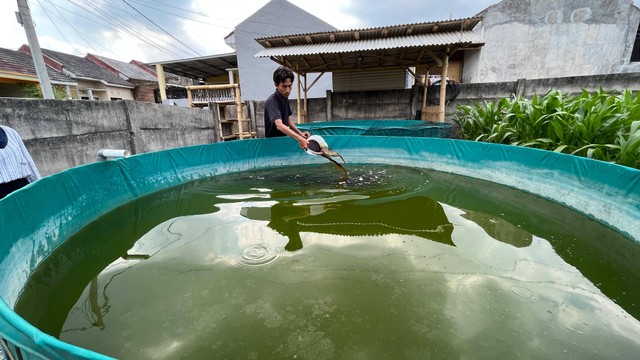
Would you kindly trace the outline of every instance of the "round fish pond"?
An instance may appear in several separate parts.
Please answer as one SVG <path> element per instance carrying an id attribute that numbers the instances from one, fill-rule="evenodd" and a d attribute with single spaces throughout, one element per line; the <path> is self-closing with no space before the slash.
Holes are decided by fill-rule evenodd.
<path id="1" fill-rule="evenodd" d="M 326 160 L 291 150 L 297 145 L 288 139 L 252 140 L 170 150 L 81 167 L 43 179 L 0 202 L 4 227 L 27 214 L 5 210 L 52 191 L 61 191 L 58 206 L 34 211 L 48 222 L 11 232 L 16 240 L 4 256 L 3 299 L 12 310 L 1 330 L 13 351 L 50 357 L 146 359 L 207 358 L 296 358 L 307 359 L 368 358 L 632 358 L 640 349 L 640 265 L 640 248 L 633 219 L 637 220 L 640 177 L 637 170 L 535 150 L 440 139 L 389 138 L 326 136 L 327 142 L 346 158 L 347 177 Z"/>

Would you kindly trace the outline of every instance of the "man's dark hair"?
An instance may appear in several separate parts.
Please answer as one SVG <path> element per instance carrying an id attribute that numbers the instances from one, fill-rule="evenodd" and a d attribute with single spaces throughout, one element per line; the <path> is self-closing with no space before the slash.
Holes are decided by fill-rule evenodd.
<path id="1" fill-rule="evenodd" d="M 292 71 L 284 66 L 281 66 L 275 70 L 273 76 L 273 80 L 275 84 L 279 84 L 284 83 L 287 78 L 290 78 L 292 82 L 294 81 L 295 77 Z"/>

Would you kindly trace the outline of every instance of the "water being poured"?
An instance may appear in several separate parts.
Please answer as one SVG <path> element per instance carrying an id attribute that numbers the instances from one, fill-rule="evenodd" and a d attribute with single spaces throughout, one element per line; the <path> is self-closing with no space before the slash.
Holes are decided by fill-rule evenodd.
<path id="1" fill-rule="evenodd" d="M 464 177 L 404 167 L 350 165 L 347 179 L 328 164 L 231 174 L 198 181 L 141 198 L 103 216 L 64 243 L 32 276 L 15 309 L 33 324 L 62 340 L 119 358 L 130 359 L 227 358 L 297 358 L 320 359 L 349 358 L 470 358 L 493 359 L 534 358 L 633 358 L 640 349 L 640 311 L 636 303 L 640 295 L 639 245 L 590 219 L 558 205 L 512 189 Z"/>

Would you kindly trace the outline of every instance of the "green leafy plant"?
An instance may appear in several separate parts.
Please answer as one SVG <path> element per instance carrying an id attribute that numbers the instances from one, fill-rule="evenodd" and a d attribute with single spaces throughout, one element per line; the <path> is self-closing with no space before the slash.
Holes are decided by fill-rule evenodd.
<path id="1" fill-rule="evenodd" d="M 27 83 L 23 83 L 20 85 L 23 92 L 23 96 L 26 98 L 43 98 L 43 96 L 39 84 Z M 65 85 L 52 85 L 53 94 L 55 99 L 67 99 L 68 97 Z M 71 98 L 78 98 L 77 94 L 72 91 L 71 94 Z"/>
<path id="2" fill-rule="evenodd" d="M 20 86 L 25 98 L 42 98 L 42 94 L 41 94 L 39 85 L 38 84 L 28 83 L 21 83 Z"/>
<path id="3" fill-rule="evenodd" d="M 536 95 L 530 99 L 526 99 L 518 97 L 504 98 L 496 102 L 475 103 L 458 106 L 455 120 L 460 129 L 460 137 L 464 139 L 504 144 L 530 147 L 582 156 L 632 167 L 640 168 L 640 94 L 626 90 L 619 93 L 608 92 L 601 89 L 593 94 L 583 90 L 581 94 L 571 97 L 559 91 L 550 91 L 542 97 Z"/>

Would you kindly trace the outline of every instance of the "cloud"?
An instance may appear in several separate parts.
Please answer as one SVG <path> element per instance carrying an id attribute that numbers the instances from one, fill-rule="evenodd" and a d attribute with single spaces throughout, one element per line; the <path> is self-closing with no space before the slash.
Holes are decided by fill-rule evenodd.
<path id="1" fill-rule="evenodd" d="M 356 15 L 355 8 L 355 1 L 335 0 L 314 1 L 302 0 L 290 0 L 291 3 L 312 14 L 326 22 L 340 29 L 347 29 L 360 28 L 366 23 L 362 18 Z"/>

